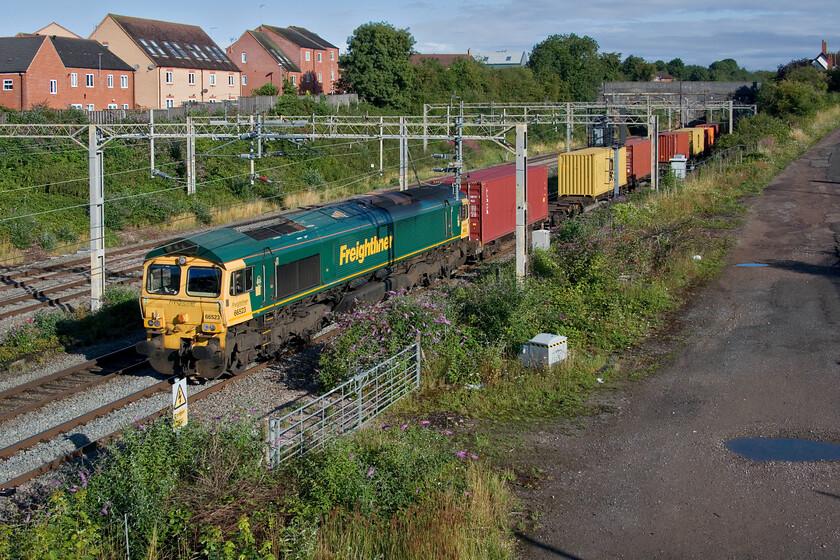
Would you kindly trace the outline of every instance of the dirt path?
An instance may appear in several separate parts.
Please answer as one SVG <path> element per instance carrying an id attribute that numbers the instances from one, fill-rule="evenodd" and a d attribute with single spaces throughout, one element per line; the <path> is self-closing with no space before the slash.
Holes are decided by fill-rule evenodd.
<path id="1" fill-rule="evenodd" d="M 727 441 L 737 438 L 800 438 L 840 444 L 840 272 L 835 246 L 840 236 L 840 132 L 838 128 L 777 177 L 762 196 L 750 201 L 750 215 L 721 279 L 702 289 L 681 320 L 685 338 L 672 363 L 644 381 L 624 385 L 602 395 L 609 412 L 585 421 L 583 430 L 561 426 L 528 436 L 534 451 L 534 463 L 546 472 L 537 488 L 520 493 L 528 505 L 540 514 L 536 527 L 520 535 L 520 554 L 524 559 L 691 558 L 840 558 L 840 462 L 753 462 L 726 449 Z M 762 263 L 765 267 L 740 267 L 744 263 Z"/>

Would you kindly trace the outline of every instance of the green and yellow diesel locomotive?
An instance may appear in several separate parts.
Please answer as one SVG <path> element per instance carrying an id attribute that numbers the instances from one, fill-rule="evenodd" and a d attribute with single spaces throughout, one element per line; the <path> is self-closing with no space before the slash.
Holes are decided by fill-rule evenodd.
<path id="1" fill-rule="evenodd" d="M 387 291 L 409 288 L 446 276 L 467 260 L 469 250 L 466 200 L 453 194 L 451 185 L 421 186 L 405 191 L 353 198 L 344 202 L 299 211 L 253 226 L 234 229 L 226 228 L 177 239 L 147 254 L 140 303 L 148 339 L 137 344 L 137 350 L 148 357 L 154 368 L 165 374 L 217 378 L 226 373 L 238 374 L 251 362 L 270 356 L 296 339 L 306 339 L 326 325 L 328 312 L 348 310 L 356 301 L 379 301 Z"/>

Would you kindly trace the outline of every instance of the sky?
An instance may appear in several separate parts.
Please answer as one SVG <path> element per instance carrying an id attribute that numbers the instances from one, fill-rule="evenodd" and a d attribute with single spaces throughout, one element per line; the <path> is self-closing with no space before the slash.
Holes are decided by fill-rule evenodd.
<path id="1" fill-rule="evenodd" d="M 732 58 L 748 70 L 772 70 L 794 59 L 817 57 L 824 39 L 830 52 L 840 51 L 840 28 L 837 24 L 837 0 L 707 0 L 695 3 L 682 0 L 638 0 L 634 2 L 546 0 L 478 0 L 474 1 L 418 0 L 406 2 L 381 0 L 278 2 L 254 0 L 186 2 L 151 0 L 126 4 L 96 0 L 39 0 L 34 7 L 26 2 L 3 0 L 0 37 L 36 31 L 53 21 L 86 38 L 108 13 L 199 25 L 224 49 L 244 32 L 263 23 L 282 27 L 293 25 L 307 28 L 345 51 L 348 38 L 358 26 L 371 21 L 384 21 L 401 29 L 408 28 L 416 41 L 415 50 L 422 53 L 464 53 L 468 51 L 528 51 L 551 34 L 588 35 L 597 41 L 602 52 L 621 52 L 622 59 L 631 54 L 653 61 L 680 58 L 686 63 L 707 66 L 717 60 Z"/>

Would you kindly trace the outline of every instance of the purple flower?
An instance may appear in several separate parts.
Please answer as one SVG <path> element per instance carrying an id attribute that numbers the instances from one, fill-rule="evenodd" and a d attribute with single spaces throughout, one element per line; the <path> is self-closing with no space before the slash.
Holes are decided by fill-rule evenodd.
<path id="1" fill-rule="evenodd" d="M 366 476 L 369 478 L 374 474 L 374 467 L 371 466 Z"/>
<path id="2" fill-rule="evenodd" d="M 355 456 L 353 455 L 349 455 L 348 458 L 350 460 L 355 460 Z"/>
<path id="3" fill-rule="evenodd" d="M 440 432 L 440 433 L 444 435 L 453 435 L 453 432 L 449 430 L 444 430 Z"/>
<path id="4" fill-rule="evenodd" d="M 405 431 L 403 430 L 407 429 L 408 425 L 406 424 L 404 424 L 400 426 L 401 431 Z"/>
<path id="5" fill-rule="evenodd" d="M 471 453 L 470 452 L 469 456 L 471 459 L 475 459 L 474 460 L 479 458 L 478 456 Z"/>
<path id="6" fill-rule="evenodd" d="M 415 488 L 415 493 L 419 493 L 419 488 Z"/>
<path id="7" fill-rule="evenodd" d="M 459 452 L 454 452 L 455 456 L 459 457 L 460 458 L 466 458 L 467 455 L 465 451 L 457 451 Z"/>
<path id="8" fill-rule="evenodd" d="M 422 426 L 429 425 L 431 422 L 427 420 L 421 420 L 420 422 L 419 420 L 419 425 L 424 425 Z"/>
<path id="9" fill-rule="evenodd" d="M 472 494 L 472 492 L 466 491 L 465 494 L 467 496 L 471 496 Z"/>
<path id="10" fill-rule="evenodd" d="M 390 426 L 386 424 L 383 424 L 382 426 L 382 430 L 386 430 L 389 429 Z"/>

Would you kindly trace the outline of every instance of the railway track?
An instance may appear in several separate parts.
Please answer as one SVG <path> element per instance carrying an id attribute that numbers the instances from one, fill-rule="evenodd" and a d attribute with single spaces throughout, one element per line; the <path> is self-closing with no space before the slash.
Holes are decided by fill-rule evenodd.
<path id="1" fill-rule="evenodd" d="M 68 432 L 93 420 L 110 414 L 130 404 L 159 393 L 169 392 L 173 381 L 168 379 L 158 383 L 68 421 L 0 450 L 0 460 L 6 459 L 34 446 Z M 121 433 L 124 429 L 118 429 L 94 441 L 85 444 L 32 470 L 0 484 L 0 491 L 17 487 L 73 459 L 100 447 Z M 229 384 L 268 367 L 273 362 L 263 362 L 233 377 L 220 380 L 189 396 L 190 402 L 198 401 L 220 391 Z M 170 409 L 166 407 L 141 419 L 134 420 L 140 425 L 164 415 Z"/>
<path id="2" fill-rule="evenodd" d="M 147 360 L 138 354 L 135 349 L 131 346 L 32 381 L 4 391 L 0 392 L 0 423 L 7 421 L 37 409 L 56 400 L 62 399 L 104 383 L 116 376 L 130 373 L 142 368 L 147 364 Z M 5 457 L 0 453 L 0 459 Z"/>

